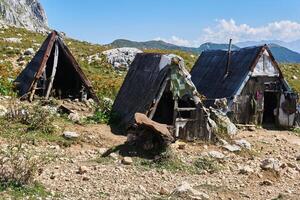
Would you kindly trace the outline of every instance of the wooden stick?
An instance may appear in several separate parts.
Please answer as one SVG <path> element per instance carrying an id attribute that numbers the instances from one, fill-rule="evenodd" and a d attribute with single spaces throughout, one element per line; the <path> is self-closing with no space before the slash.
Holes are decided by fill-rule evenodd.
<path id="1" fill-rule="evenodd" d="M 45 94 L 46 90 L 47 76 L 46 71 L 46 67 L 43 73 L 43 88 L 42 86 L 43 92 L 43 97 Z"/>
<path id="2" fill-rule="evenodd" d="M 38 81 L 39 80 L 35 80 L 32 90 L 31 95 L 30 93 L 29 101 L 32 102 L 33 100 L 37 85 Z"/>
<path id="3" fill-rule="evenodd" d="M 58 45 L 59 44 L 55 43 L 55 49 L 54 60 L 52 72 L 50 79 L 50 83 L 49 83 L 46 95 L 45 99 L 46 98 L 48 101 L 50 94 L 53 84 L 57 69 L 58 61 L 59 52 Z"/>
<path id="4" fill-rule="evenodd" d="M 151 120 L 154 116 L 157 109 L 159 103 L 161 99 L 161 97 L 162 97 L 165 90 L 168 82 L 170 79 L 168 78 L 166 78 L 162 85 L 161 89 L 156 99 L 155 105 L 154 105 L 150 114 L 149 113 L 149 117 Z"/>

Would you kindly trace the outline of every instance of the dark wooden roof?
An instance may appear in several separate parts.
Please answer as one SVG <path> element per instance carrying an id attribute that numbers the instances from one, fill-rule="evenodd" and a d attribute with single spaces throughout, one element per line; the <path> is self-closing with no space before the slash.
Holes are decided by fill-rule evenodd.
<path id="1" fill-rule="evenodd" d="M 192 79 L 199 93 L 206 96 L 209 99 L 232 97 L 237 91 L 247 76 L 249 72 L 256 64 L 258 60 L 264 49 L 267 49 L 271 56 L 271 52 L 269 51 L 267 46 L 259 46 L 255 47 L 250 47 L 244 48 L 237 50 L 231 51 L 231 59 L 227 76 L 225 76 L 226 72 L 226 68 L 228 59 L 228 52 L 223 50 L 218 50 L 204 51 L 200 56 L 196 63 L 191 72 Z M 272 55 L 271 58 L 275 61 Z"/>
<path id="2" fill-rule="evenodd" d="M 169 68 L 168 66 L 160 70 L 159 65 L 162 56 L 161 54 L 147 53 L 142 54 L 138 54 L 133 62 L 130 67 L 126 77 L 122 86 L 117 96 L 113 106 L 112 112 L 117 115 L 118 119 L 119 119 L 118 123 L 122 128 L 126 128 L 134 123 L 134 116 L 137 112 L 145 114 L 149 109 L 153 101 L 158 93 L 160 89 L 161 85 L 165 79 L 168 73 Z"/>

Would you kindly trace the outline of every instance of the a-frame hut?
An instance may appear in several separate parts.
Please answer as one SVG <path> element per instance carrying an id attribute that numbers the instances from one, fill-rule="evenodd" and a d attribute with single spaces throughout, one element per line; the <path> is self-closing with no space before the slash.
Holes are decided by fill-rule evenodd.
<path id="1" fill-rule="evenodd" d="M 219 50 L 206 51 L 201 54 L 191 72 L 193 82 L 197 88 L 198 92 L 206 97 L 205 105 L 210 106 L 216 106 L 221 99 L 226 100 L 228 108 L 227 113 L 235 123 L 244 124 L 256 124 L 267 125 L 274 124 L 285 127 L 293 126 L 296 109 L 297 95 L 293 93 L 271 52 L 267 45 L 262 46 L 248 47 L 233 51 Z"/>
<path id="2" fill-rule="evenodd" d="M 174 55 L 167 55 L 151 53 L 145 53 L 143 54 L 138 54 L 130 67 L 124 82 L 117 96 L 113 106 L 112 113 L 118 118 L 117 122 L 124 134 L 135 124 L 135 114 L 140 113 L 144 114 L 150 119 L 161 124 L 168 125 L 174 137 L 190 140 L 207 138 L 209 140 L 210 136 L 208 121 L 208 116 L 205 109 L 202 105 L 199 94 L 191 80 L 188 72 L 184 67 L 183 59 Z"/>
<path id="3" fill-rule="evenodd" d="M 31 61 L 14 82 L 19 95 L 24 98 L 28 98 L 33 101 L 34 94 L 48 99 L 51 96 L 62 99 L 66 98 L 73 99 L 87 99 L 91 98 L 98 102 L 98 99 L 93 90 L 90 82 L 84 74 L 80 67 L 60 36 L 56 31 L 51 32 Z"/>

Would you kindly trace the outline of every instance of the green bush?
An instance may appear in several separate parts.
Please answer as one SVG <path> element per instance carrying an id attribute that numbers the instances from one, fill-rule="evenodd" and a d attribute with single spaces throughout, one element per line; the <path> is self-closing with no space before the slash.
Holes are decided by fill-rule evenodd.
<path id="1" fill-rule="evenodd" d="M 100 101 L 100 103 L 96 106 L 94 114 L 92 117 L 89 117 L 87 118 L 88 122 L 101 123 L 108 123 L 110 119 L 112 106 L 113 105 L 113 101 L 111 99 L 107 98 L 101 98 Z"/>
<path id="2" fill-rule="evenodd" d="M 14 103 L 11 107 L 11 110 L 8 115 L 8 120 L 13 120 L 11 121 L 19 122 L 25 125 L 27 125 L 27 131 L 37 131 L 48 134 L 51 134 L 55 132 L 55 126 L 53 125 L 54 119 L 54 115 L 40 105 L 35 105 L 31 107 L 27 106 L 22 106 L 18 108 L 17 105 L 13 107 Z"/>
<path id="3" fill-rule="evenodd" d="M 200 171 L 206 170 L 205 171 L 211 172 L 209 173 L 214 173 L 220 171 L 221 169 L 221 165 L 214 159 L 207 157 L 201 157 L 197 159 L 194 164 L 196 168 L 197 167 Z"/>

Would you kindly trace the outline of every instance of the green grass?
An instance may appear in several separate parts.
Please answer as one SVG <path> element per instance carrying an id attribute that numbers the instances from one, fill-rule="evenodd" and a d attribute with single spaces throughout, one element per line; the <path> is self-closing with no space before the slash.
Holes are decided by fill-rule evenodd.
<path id="1" fill-rule="evenodd" d="M 11 183 L 7 185 L 0 185 L 0 194 L 2 194 L 0 198 L 1 199 L 7 199 L 7 197 L 9 197 L 13 199 L 26 199 L 24 198 L 32 199 L 37 199 L 39 198 L 44 199 L 47 197 L 51 197 L 51 194 L 46 190 L 44 186 L 38 183 L 35 183 L 31 185 L 26 186 L 22 186 L 14 184 L 15 183 Z"/>
<path id="2" fill-rule="evenodd" d="M 298 93 L 300 93 L 300 64 L 283 64 L 280 66 L 283 73 L 286 79 L 292 88 Z M 293 79 L 293 76 L 295 76 L 299 79 Z"/>
<path id="3" fill-rule="evenodd" d="M 73 144 L 78 142 L 79 141 L 67 140 L 62 137 L 60 132 L 51 133 L 51 134 L 37 130 L 32 130 L 28 129 L 28 125 L 19 122 L 15 122 L 8 120 L 4 118 L 0 118 L 0 137 L 6 138 L 12 141 L 15 139 L 22 139 L 32 144 L 35 144 L 40 142 L 44 142 L 55 143 L 61 146 L 68 147 Z M 61 119 L 57 119 L 56 122 L 61 123 Z"/>
<path id="4" fill-rule="evenodd" d="M 300 137 L 300 128 L 297 128 L 293 129 L 293 131 L 296 135 Z"/>

